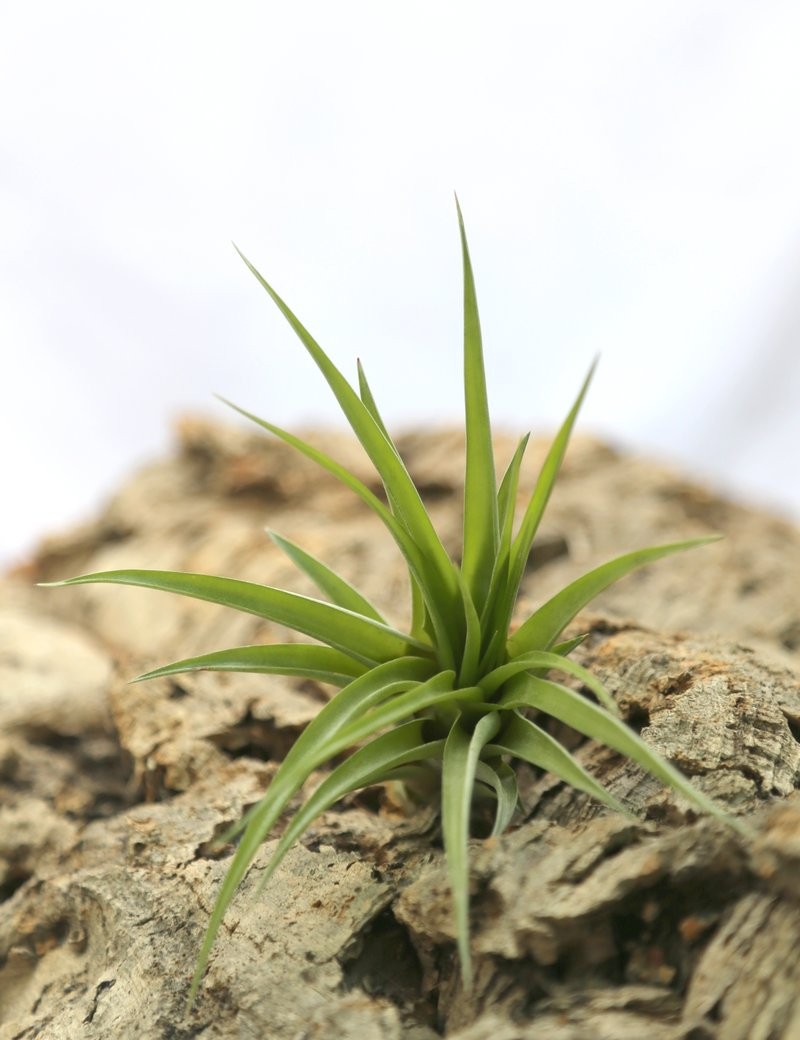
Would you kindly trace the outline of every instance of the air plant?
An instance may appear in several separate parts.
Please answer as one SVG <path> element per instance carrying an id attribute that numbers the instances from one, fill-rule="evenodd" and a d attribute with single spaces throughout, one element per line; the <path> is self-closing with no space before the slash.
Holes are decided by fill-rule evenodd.
<path id="1" fill-rule="evenodd" d="M 641 549 L 613 559 L 574 580 L 513 629 L 512 616 L 530 552 L 594 369 L 593 365 L 550 448 L 519 523 L 515 524 L 520 470 L 528 438 L 522 437 L 499 483 L 496 477 L 476 292 L 462 216 L 458 208 L 463 264 L 466 467 L 463 508 L 463 543 L 460 561 L 449 557 L 380 414 L 360 362 L 356 387 L 350 384 L 277 293 L 241 253 L 243 261 L 276 304 L 327 381 L 380 478 L 386 497 L 380 497 L 324 451 L 241 408 L 237 410 L 320 466 L 348 488 L 381 519 L 407 564 L 411 602 L 409 630 L 397 629 L 353 586 L 291 540 L 273 533 L 274 542 L 315 583 L 325 600 L 230 578 L 167 571 L 118 570 L 84 575 L 53 584 L 114 583 L 167 591 L 223 605 L 279 623 L 319 642 L 240 646 L 179 661 L 139 676 L 140 681 L 203 669 L 307 677 L 340 688 L 292 745 L 263 796 L 226 837 L 239 840 L 211 914 L 188 997 L 194 1000 L 225 912 L 263 842 L 311 773 L 346 754 L 290 819 L 265 868 L 263 886 L 313 821 L 349 792 L 393 780 L 440 792 L 441 822 L 463 984 L 470 987 L 468 849 L 474 796 L 492 799 L 495 836 L 506 831 L 519 805 L 514 762 L 530 763 L 620 813 L 627 809 L 539 724 L 547 715 L 628 758 L 705 812 L 722 816 L 718 808 L 621 721 L 615 703 L 598 679 L 568 656 L 581 640 L 561 636 L 576 614 L 612 583 L 645 564 L 714 540 L 707 537 Z M 580 693 L 553 678 L 553 672 L 577 681 Z"/>

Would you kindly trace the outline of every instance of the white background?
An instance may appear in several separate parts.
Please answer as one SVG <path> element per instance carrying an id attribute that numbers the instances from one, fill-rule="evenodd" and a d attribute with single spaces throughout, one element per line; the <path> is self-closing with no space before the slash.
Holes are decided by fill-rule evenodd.
<path id="1" fill-rule="evenodd" d="M 581 426 L 677 463 L 739 496 L 800 516 L 800 7 L 795 0 L 620 0 L 563 2 L 308 2 L 26 2 L 0 4 L 0 346 L 2 350 L 0 560 L 19 560 L 38 535 L 89 513 L 137 462 L 166 449 L 173 417 L 188 409 L 226 414 L 210 395 L 215 390 L 283 425 L 339 421 L 323 380 L 229 245 L 234 238 L 348 373 L 360 355 L 392 426 L 460 420 L 460 263 L 452 191 L 457 189 L 467 220 L 483 320 L 491 403 L 497 424 L 519 430 L 550 428 L 562 418 L 594 354 L 603 356 Z"/>

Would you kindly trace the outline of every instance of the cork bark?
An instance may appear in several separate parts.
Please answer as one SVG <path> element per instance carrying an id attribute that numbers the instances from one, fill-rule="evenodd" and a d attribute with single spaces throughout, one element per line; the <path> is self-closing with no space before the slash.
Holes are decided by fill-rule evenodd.
<path id="1" fill-rule="evenodd" d="M 291 742 L 331 694 L 324 685 L 275 677 L 200 674 L 133 685 L 127 680 L 150 666 L 222 647 L 285 638 L 278 626 L 207 604 L 148 591 L 108 587 L 42 590 L 32 584 L 90 570 L 134 566 L 205 571 L 311 592 L 264 534 L 265 524 L 287 534 L 350 578 L 397 623 L 405 622 L 408 600 L 403 568 L 385 531 L 351 494 L 275 441 L 198 420 L 183 422 L 176 453 L 133 477 L 94 521 L 45 542 L 32 561 L 0 584 L 0 1040 L 84 1038 L 286 1038 L 536 1040 L 774 1040 L 800 1037 L 800 593 L 800 532 L 788 522 L 731 502 L 658 465 L 587 439 L 573 443 L 524 580 L 521 614 L 578 574 L 627 549 L 717 531 L 721 542 L 656 564 L 604 594 L 574 626 L 589 635 L 575 656 L 603 679 L 630 724 L 714 798 L 751 824 L 750 839 L 704 817 L 614 754 L 565 732 L 557 734 L 634 810 L 635 819 L 614 816 L 548 777 L 521 771 L 523 813 L 506 836 L 471 843 L 472 928 L 477 980 L 470 994 L 460 988 L 448 889 L 434 805 L 409 814 L 390 789 L 376 788 L 346 799 L 317 821 L 261 894 L 255 893 L 274 840 L 267 841 L 226 918 L 195 1008 L 186 1011 L 186 991 L 207 918 L 232 851 L 214 842 L 261 795 Z M 456 434 L 415 432 L 401 439 L 402 451 L 449 549 L 459 546 L 462 441 Z M 318 441 L 375 487 L 369 465 L 345 436 L 324 432 Z M 528 489 L 545 446 L 534 442 L 520 496 Z M 514 442 L 498 437 L 498 460 L 507 460 Z"/>

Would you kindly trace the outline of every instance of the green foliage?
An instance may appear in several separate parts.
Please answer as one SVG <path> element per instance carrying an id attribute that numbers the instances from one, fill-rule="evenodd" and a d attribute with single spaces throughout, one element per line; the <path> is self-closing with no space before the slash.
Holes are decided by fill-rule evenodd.
<path id="1" fill-rule="evenodd" d="M 384 426 L 360 363 L 357 390 L 351 386 L 287 306 L 244 256 L 245 263 L 277 305 L 324 376 L 384 484 L 385 502 L 327 454 L 272 424 L 243 413 L 311 459 L 351 489 L 382 520 L 408 565 L 413 615 L 408 633 L 392 628 L 374 606 L 340 576 L 289 539 L 273 534 L 274 541 L 315 584 L 328 602 L 233 579 L 175 572 L 124 570 L 82 575 L 59 584 L 110 583 L 142 586 L 207 600 L 273 620 L 316 639 L 319 643 L 236 647 L 177 662 L 142 675 L 138 681 L 200 669 L 272 673 L 309 677 L 341 688 L 294 743 L 263 797 L 231 833 L 239 842 L 212 912 L 191 987 L 193 1001 L 226 910 L 259 849 L 292 798 L 312 772 L 350 750 L 291 819 L 267 866 L 264 882 L 315 818 L 346 793 L 392 779 L 434 781 L 441 792 L 442 831 L 451 885 L 459 956 L 465 986 L 471 979 L 468 910 L 468 844 L 474 794 L 495 800 L 495 835 L 506 830 L 518 805 L 517 785 L 510 761 L 522 759 L 621 812 L 626 809 L 528 714 L 546 714 L 621 753 L 686 797 L 696 808 L 720 816 L 718 809 L 618 719 L 614 702 L 597 679 L 566 656 L 581 641 L 557 642 L 566 625 L 601 591 L 637 567 L 712 540 L 704 538 L 639 550 L 597 567 L 556 594 L 510 635 L 511 619 L 524 570 L 594 366 L 553 443 L 516 532 L 514 525 L 520 469 L 528 438 L 523 438 L 497 486 L 476 293 L 462 217 L 458 211 L 464 278 L 464 376 L 466 427 L 466 472 L 463 511 L 463 550 L 460 565 L 448 556 L 397 449 Z M 596 702 L 548 678 L 553 671 L 577 679 Z"/>

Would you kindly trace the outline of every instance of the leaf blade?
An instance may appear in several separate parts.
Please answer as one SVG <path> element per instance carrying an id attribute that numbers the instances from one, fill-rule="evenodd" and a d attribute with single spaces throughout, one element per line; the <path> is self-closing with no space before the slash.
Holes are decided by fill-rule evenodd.
<path id="1" fill-rule="evenodd" d="M 508 764 L 501 761 L 491 765 L 479 760 L 476 767 L 476 779 L 493 789 L 497 802 L 497 807 L 494 825 L 490 837 L 497 837 L 505 832 L 512 819 L 517 807 L 519 798 L 515 772 Z"/>
<path id="2" fill-rule="evenodd" d="M 198 958 L 189 994 L 189 1004 L 193 1002 L 207 965 L 215 939 L 227 910 L 256 853 L 293 796 L 312 772 L 328 759 L 323 744 L 357 715 L 376 703 L 424 679 L 428 673 L 430 662 L 417 658 L 405 658 L 380 665 L 355 680 L 335 695 L 310 722 L 291 747 L 261 800 L 249 810 L 241 824 L 229 830 L 229 838 L 243 830 L 243 835 L 223 880 L 212 911 Z"/>
<path id="3" fill-rule="evenodd" d="M 464 335 L 463 358 L 465 407 L 466 457 L 464 504 L 462 572 L 473 602 L 482 609 L 488 590 L 499 539 L 499 528 L 496 479 L 479 314 L 473 272 L 461 208 L 456 200 L 462 255 L 463 279 Z"/>
<path id="4" fill-rule="evenodd" d="M 221 401 L 243 416 L 274 435 L 319 465 L 356 494 L 371 509 L 376 513 L 392 535 L 408 566 L 414 600 L 414 638 L 421 640 L 424 629 L 421 623 L 422 614 L 419 608 L 419 600 L 423 601 L 436 633 L 443 635 L 447 652 L 443 656 L 442 664 L 451 665 L 455 664 L 455 656 L 450 645 L 450 638 L 436 591 L 438 587 L 438 579 L 425 556 L 406 529 L 365 484 L 325 453 L 289 432 L 220 397 Z"/>
<path id="5" fill-rule="evenodd" d="M 348 582 L 321 561 L 292 541 L 268 528 L 268 533 L 273 542 L 302 570 L 333 603 L 345 609 L 371 619 L 385 625 L 386 621 L 379 611 Z"/>
<path id="6" fill-rule="evenodd" d="M 525 652 L 549 648 L 569 621 L 602 591 L 633 570 L 679 551 L 683 551 L 716 541 L 720 537 L 715 535 L 643 549 L 624 554 L 588 572 L 556 594 L 525 621 L 508 641 L 508 653 L 513 658 Z"/>
<path id="7" fill-rule="evenodd" d="M 130 681 L 138 682 L 201 670 L 258 674 L 277 674 L 303 677 L 340 686 L 346 684 L 366 671 L 367 666 L 358 663 L 351 657 L 327 646 L 312 644 L 289 643 L 245 646 L 226 649 L 181 660 L 146 672 Z"/>
<path id="8" fill-rule="evenodd" d="M 493 619 L 492 628 L 507 631 L 523 574 L 537 530 L 561 467 L 574 425 L 593 376 L 597 363 L 596 359 L 591 366 L 574 403 L 551 445 L 541 469 L 517 534 L 510 545 L 507 575 L 500 572 L 495 576 L 490 593 L 490 605 Z"/>
<path id="9" fill-rule="evenodd" d="M 534 651 L 520 655 L 504 665 L 500 666 L 481 679 L 479 685 L 489 697 L 507 682 L 523 672 L 530 671 L 559 670 L 578 679 L 593 692 L 606 709 L 615 715 L 619 715 L 619 709 L 599 679 L 576 662 L 553 652 L 541 651 Z M 572 640 L 566 645 L 571 647 Z"/>
<path id="10" fill-rule="evenodd" d="M 393 724 L 405 721 L 409 716 L 439 705 L 457 704 L 463 702 L 483 703 L 479 699 L 483 693 L 478 687 L 454 689 L 453 682 L 455 676 L 452 671 L 444 671 L 404 693 L 392 697 L 388 702 L 379 705 L 339 731 L 334 740 L 325 745 L 331 757 L 371 735 L 378 730 Z"/>
<path id="11" fill-rule="evenodd" d="M 428 560 L 438 579 L 430 584 L 429 591 L 447 623 L 448 613 L 459 600 L 453 564 L 446 552 L 423 505 L 418 491 L 393 445 L 367 407 L 328 356 L 283 300 L 249 260 L 236 248 L 248 268 L 279 309 L 328 383 L 350 425 L 379 474 L 396 507 L 398 519 Z"/>
<path id="12" fill-rule="evenodd" d="M 501 736 L 491 744 L 487 750 L 510 754 L 550 773 L 577 790 L 583 791 L 602 803 L 625 815 L 631 815 L 624 805 L 586 771 L 583 767 L 561 744 L 530 720 L 514 711 L 514 717 L 504 728 Z"/>
<path id="13" fill-rule="evenodd" d="M 499 550 L 498 555 L 502 555 L 504 550 L 508 553 L 512 540 L 513 524 L 521 466 L 530 436 L 529 432 L 520 439 L 507 469 L 502 479 L 498 493 L 498 512 L 500 528 Z"/>
<path id="14" fill-rule="evenodd" d="M 443 839 L 452 893 L 458 951 L 464 988 L 471 989 L 472 972 L 469 933 L 469 874 L 468 847 L 470 811 L 478 757 L 482 748 L 500 729 L 500 720 L 497 712 L 482 716 L 469 736 L 464 730 L 458 717 L 454 721 L 444 747 L 442 763 L 442 794 L 441 807 Z"/>
<path id="15" fill-rule="evenodd" d="M 386 777 L 405 765 L 434 757 L 441 753 L 444 740 L 426 742 L 423 735 L 424 719 L 411 721 L 389 732 L 374 738 L 370 743 L 355 751 L 342 762 L 325 778 L 295 815 L 281 838 L 259 883 L 259 891 L 264 887 L 286 854 L 311 823 L 344 795 L 382 781 Z"/>
<path id="16" fill-rule="evenodd" d="M 363 366 L 359 358 L 357 361 L 357 367 L 360 397 L 362 401 L 383 433 L 386 439 L 396 448 L 381 415 L 367 379 Z"/>
<path id="17" fill-rule="evenodd" d="M 400 656 L 413 650 L 426 652 L 428 648 L 422 643 L 387 626 L 334 605 L 282 590 L 236 579 L 186 572 L 143 570 L 117 570 L 83 575 L 50 584 L 62 586 L 104 583 L 127 585 L 174 593 L 228 607 L 276 622 L 315 638 L 360 660 L 373 664 Z"/>
<path id="18" fill-rule="evenodd" d="M 423 638 L 426 632 L 426 608 L 425 597 L 417 577 L 409 567 L 409 577 L 412 605 L 411 634 L 418 638 Z M 397 450 L 393 440 L 389 434 L 376 403 L 360 360 L 357 363 L 360 397 L 383 432 L 390 444 Z M 455 658 L 451 655 L 446 662 L 451 665 L 455 665 Z M 387 497 L 389 492 L 387 488 Z"/>
<path id="19" fill-rule="evenodd" d="M 500 700 L 506 708 L 532 707 L 552 716 L 581 733 L 615 750 L 682 795 L 696 807 L 738 829 L 740 825 L 693 785 L 676 769 L 649 746 L 620 720 L 568 688 L 545 679 L 527 675 L 519 677 L 514 689 Z"/>

